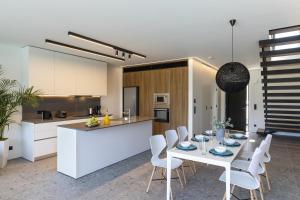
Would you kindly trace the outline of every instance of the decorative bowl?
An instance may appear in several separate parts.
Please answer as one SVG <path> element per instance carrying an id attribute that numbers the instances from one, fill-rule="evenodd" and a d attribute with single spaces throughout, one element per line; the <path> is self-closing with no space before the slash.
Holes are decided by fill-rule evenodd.
<path id="1" fill-rule="evenodd" d="M 203 140 L 205 137 L 202 135 L 197 135 L 194 137 L 198 140 Z"/>
<path id="2" fill-rule="evenodd" d="M 242 138 L 244 135 L 245 134 L 237 133 L 235 135 L 236 138 Z"/>
<path id="3" fill-rule="evenodd" d="M 192 144 L 190 142 L 186 141 L 185 142 L 181 142 L 180 144 L 182 147 L 186 147 L 185 148 L 190 146 Z"/>
<path id="4" fill-rule="evenodd" d="M 219 146 L 215 148 L 215 151 L 218 153 L 224 153 L 226 151 L 226 147 L 220 146 Z"/>
<path id="5" fill-rule="evenodd" d="M 224 140 L 226 144 L 233 145 L 236 141 L 234 139 L 226 138 Z"/>

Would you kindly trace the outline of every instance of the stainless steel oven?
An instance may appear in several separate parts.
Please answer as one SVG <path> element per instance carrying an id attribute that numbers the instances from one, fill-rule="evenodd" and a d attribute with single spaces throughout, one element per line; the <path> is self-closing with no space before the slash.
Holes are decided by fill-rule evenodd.
<path id="1" fill-rule="evenodd" d="M 155 121 L 158 122 L 169 123 L 169 108 L 154 108 L 154 113 Z"/>

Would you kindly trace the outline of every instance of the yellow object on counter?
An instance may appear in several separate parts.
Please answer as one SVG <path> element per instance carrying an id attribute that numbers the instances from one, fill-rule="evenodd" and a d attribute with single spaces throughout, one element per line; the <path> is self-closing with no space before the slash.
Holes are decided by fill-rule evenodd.
<path id="1" fill-rule="evenodd" d="M 109 125 L 110 123 L 110 119 L 108 113 L 106 113 L 103 120 L 104 125 Z"/>

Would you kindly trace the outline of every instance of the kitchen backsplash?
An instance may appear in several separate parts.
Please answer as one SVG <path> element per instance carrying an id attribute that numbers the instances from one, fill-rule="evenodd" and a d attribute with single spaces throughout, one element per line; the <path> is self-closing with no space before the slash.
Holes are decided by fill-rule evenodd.
<path id="1" fill-rule="evenodd" d="M 54 116 L 56 111 L 66 111 L 68 116 L 88 115 L 88 108 L 91 107 L 95 107 L 100 105 L 100 97 L 41 97 L 41 99 L 38 106 L 36 107 L 27 106 L 23 106 L 22 113 L 23 120 L 33 119 L 37 119 L 41 118 L 41 115 L 37 114 L 38 109 L 39 110 L 45 110 L 50 111 L 52 112 L 52 116 Z"/>

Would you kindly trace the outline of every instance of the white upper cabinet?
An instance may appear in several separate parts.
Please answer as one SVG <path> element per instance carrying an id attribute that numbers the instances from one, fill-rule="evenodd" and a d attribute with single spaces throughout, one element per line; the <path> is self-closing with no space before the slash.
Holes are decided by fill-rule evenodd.
<path id="1" fill-rule="evenodd" d="M 53 83 L 54 79 L 53 68 L 54 68 L 53 57 L 53 52 L 41 49 L 33 48 L 28 48 L 28 61 L 27 59 L 28 65 L 27 69 L 28 71 L 28 79 L 27 85 L 29 86 L 33 86 L 37 89 L 39 89 L 42 93 L 43 94 L 48 94 L 53 95 L 54 93 L 54 87 Z"/>
<path id="2" fill-rule="evenodd" d="M 76 91 L 76 81 L 75 77 L 76 67 L 74 67 L 74 56 L 72 56 L 65 54 L 58 53 L 54 53 L 54 83 L 55 95 L 74 95 Z"/>
<path id="3" fill-rule="evenodd" d="M 85 59 L 82 59 L 78 62 L 77 69 L 79 72 L 77 75 L 77 79 L 76 94 L 79 95 L 86 95 L 93 94 L 96 96 L 103 96 L 107 95 L 107 70 L 106 63 L 100 63 L 97 61 Z"/>
<path id="4" fill-rule="evenodd" d="M 103 62 L 98 61 L 65 54 L 32 47 L 24 47 L 24 61 L 25 65 L 24 68 L 27 75 L 24 79 L 27 80 L 25 84 L 29 86 L 33 86 L 37 89 L 41 90 L 44 95 L 57 95 L 61 96 L 78 95 L 82 95 L 103 96 L 107 95 L 107 64 Z"/>

